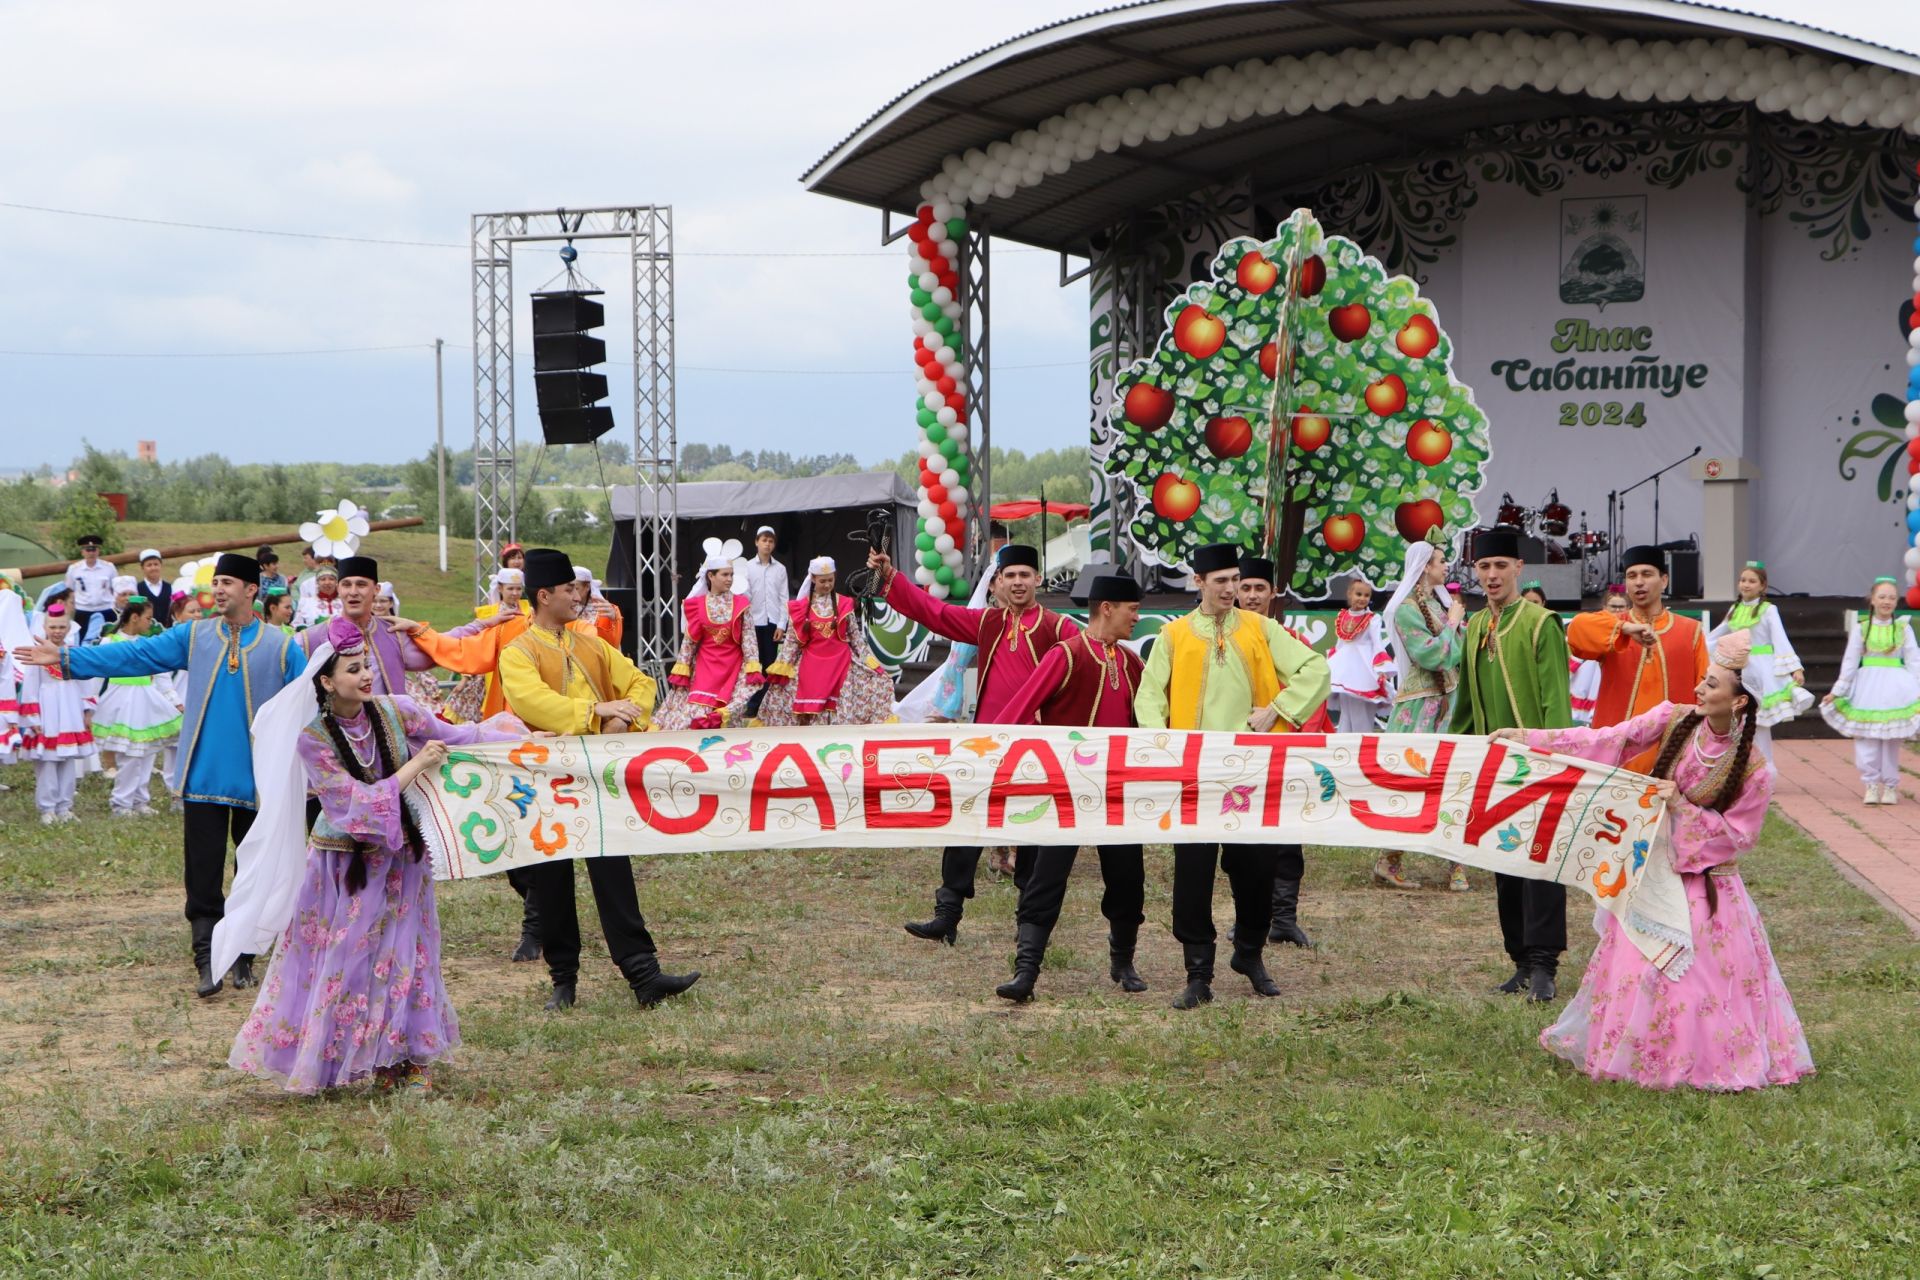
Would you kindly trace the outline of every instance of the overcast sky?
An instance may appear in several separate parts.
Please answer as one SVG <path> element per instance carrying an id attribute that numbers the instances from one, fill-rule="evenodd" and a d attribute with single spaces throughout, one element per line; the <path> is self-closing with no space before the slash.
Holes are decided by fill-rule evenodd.
<path id="1" fill-rule="evenodd" d="M 972 0 L 964 6 L 632 0 L 536 8 L 483 1 L 313 5 L 0 2 L 0 201 L 151 218 L 463 244 L 474 211 L 630 202 L 672 203 L 678 232 L 679 439 L 890 459 L 913 435 L 902 255 L 878 246 L 876 213 L 802 192 L 798 175 L 880 105 L 933 71 L 1018 32 L 1095 7 L 1087 0 Z M 114 359 L 0 355 L 0 468 L 66 463 L 84 438 L 108 450 L 155 438 L 164 459 L 217 450 L 239 460 L 396 460 L 425 453 L 433 440 L 432 338 L 446 338 L 449 443 L 471 443 L 471 325 L 465 250 L 357 245 L 154 227 L 0 208 L 0 350 L 36 352 L 234 353 L 416 344 L 416 350 L 243 358 Z M 994 261 L 995 442 L 1031 449 L 1085 443 L 1085 287 L 1058 288 L 1053 257 L 1001 252 Z M 1920 7 L 1868 0 L 1748 0 L 1741 7 L 1844 24 L 1881 43 L 1920 47 Z M 519 287 L 542 283 L 558 263 L 538 250 L 520 256 Z M 867 257 L 699 257 L 700 252 L 873 252 Z M 589 256 L 581 264 L 618 293 L 623 263 Z M 538 438 L 530 393 L 523 393 L 520 436 Z M 768 376 L 749 369 L 883 372 Z M 615 391 L 620 433 L 631 432 L 630 413 Z"/>

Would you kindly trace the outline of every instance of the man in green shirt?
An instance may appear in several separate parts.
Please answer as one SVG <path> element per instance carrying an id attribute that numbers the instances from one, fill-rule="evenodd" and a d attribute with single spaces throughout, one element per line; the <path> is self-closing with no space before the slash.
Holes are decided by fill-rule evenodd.
<path id="1" fill-rule="evenodd" d="M 1563 627 L 1557 615 L 1520 597 L 1518 585 L 1523 567 L 1517 530 L 1505 526 L 1479 533 L 1472 547 L 1476 575 L 1486 594 L 1487 607 L 1469 620 L 1465 640 L 1465 654 L 1450 729 L 1453 734 L 1485 735 L 1499 728 L 1557 729 L 1571 727 L 1568 654 Z M 1497 989 L 1510 995 L 1526 988 L 1530 1000 L 1542 1002 L 1555 999 L 1558 958 L 1566 949 L 1565 887 L 1555 882 L 1497 874 L 1496 879 L 1498 910 L 1505 948 L 1515 967 L 1513 975 Z"/>
<path id="2" fill-rule="evenodd" d="M 1291 732 L 1325 700 L 1331 683 L 1326 660 L 1270 618 L 1235 608 L 1240 572 L 1240 548 L 1215 544 L 1195 551 L 1192 568 L 1201 592 L 1198 610 L 1165 626 L 1156 639 L 1134 699 L 1138 727 L 1243 732 Z M 1182 945 L 1189 983 L 1172 1004 L 1184 1010 L 1211 1000 L 1216 934 L 1211 913 L 1216 858 L 1230 880 L 1235 908 L 1234 950 L 1229 967 L 1247 977 L 1257 995 L 1278 996 L 1279 990 L 1264 966 L 1262 954 L 1270 924 L 1277 849 L 1272 846 L 1203 843 L 1174 846 L 1173 933 Z"/>

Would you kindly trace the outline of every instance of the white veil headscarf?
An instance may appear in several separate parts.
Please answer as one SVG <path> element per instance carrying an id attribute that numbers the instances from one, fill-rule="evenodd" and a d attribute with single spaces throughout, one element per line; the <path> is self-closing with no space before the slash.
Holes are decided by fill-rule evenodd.
<path id="1" fill-rule="evenodd" d="M 815 557 L 809 562 L 807 570 L 793 599 L 800 602 L 810 601 L 813 589 L 813 576 L 820 573 L 837 573 L 837 564 L 831 556 L 822 556 Z"/>
<path id="2" fill-rule="evenodd" d="M 709 537 L 702 544 L 705 555 L 697 575 L 699 581 L 688 594 L 689 598 L 707 596 L 707 575 L 713 570 L 733 567 L 737 584 L 741 579 L 745 562 L 741 557 L 742 545 L 738 539 L 721 540 Z"/>
<path id="3" fill-rule="evenodd" d="M 488 600 L 497 606 L 500 602 L 499 587 L 503 584 L 518 585 L 524 587 L 524 573 L 521 569 L 503 568 L 489 575 Z M 398 604 L 394 608 L 398 613 Z"/>
<path id="4" fill-rule="evenodd" d="M 1402 604 L 1411 597 L 1437 550 L 1431 542 L 1423 539 L 1409 544 L 1404 555 L 1401 579 L 1388 603 L 1384 616 L 1393 642 L 1392 650 L 1402 686 L 1409 677 L 1411 668 L 1405 641 L 1400 638 L 1395 620 Z M 1443 585 L 1433 589 L 1434 598 L 1442 611 L 1451 608 L 1451 597 Z"/>
<path id="5" fill-rule="evenodd" d="M 305 671 L 260 708 L 252 723 L 254 777 L 259 808 L 254 823 L 236 850 L 236 872 L 223 919 L 216 923 L 212 941 L 212 973 L 223 976 L 241 954 L 262 955 L 271 949 L 289 923 L 309 853 L 305 817 L 307 784 L 304 766 L 297 752 L 298 736 L 320 711 L 312 677 L 335 653 L 330 638 L 317 644 L 308 658 Z"/>

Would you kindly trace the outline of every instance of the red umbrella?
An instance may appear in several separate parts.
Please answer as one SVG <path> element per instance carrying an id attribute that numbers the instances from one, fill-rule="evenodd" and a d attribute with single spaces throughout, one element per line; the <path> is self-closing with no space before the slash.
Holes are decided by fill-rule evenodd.
<path id="1" fill-rule="evenodd" d="M 992 505 L 989 509 L 989 516 L 996 521 L 1011 522 L 1029 518 L 1041 512 L 1043 503 L 1037 500 L 1012 500 Z M 1091 508 L 1085 504 L 1050 501 L 1044 503 L 1044 509 L 1048 513 L 1069 521 L 1086 519 L 1090 516 Z"/>

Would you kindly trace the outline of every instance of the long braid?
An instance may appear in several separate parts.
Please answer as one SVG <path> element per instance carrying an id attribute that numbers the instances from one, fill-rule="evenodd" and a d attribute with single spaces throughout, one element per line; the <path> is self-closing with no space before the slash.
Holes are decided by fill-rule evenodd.
<path id="1" fill-rule="evenodd" d="M 359 761 L 332 710 L 327 693 L 319 682 L 321 673 L 316 673 L 312 679 L 325 709 L 322 719 L 342 766 L 355 781 L 367 784 L 392 777 L 396 770 L 382 717 L 377 702 L 371 700 L 366 704 L 371 733 L 374 737 L 382 774 L 377 778 Z M 367 883 L 365 855 L 377 847 L 353 837 L 353 846 L 345 878 L 345 885 L 349 892 L 360 892 Z M 424 855 L 424 843 L 410 811 L 402 800 L 401 815 L 403 834 L 408 848 L 417 860 Z"/>
<path id="2" fill-rule="evenodd" d="M 1754 740 L 1757 733 L 1757 702 L 1752 696 L 1746 696 L 1740 715 L 1740 721 L 1731 750 L 1734 754 L 1731 766 L 1717 794 L 1701 807 L 1723 814 L 1737 802 L 1745 786 Z M 1667 736 L 1652 773 L 1655 778 L 1671 779 L 1679 754 L 1691 741 L 1702 716 L 1698 711 L 1690 712 Z M 1709 917 L 1717 910 L 1717 890 L 1710 873 L 1703 877 Z"/>
<path id="3" fill-rule="evenodd" d="M 339 759 L 349 775 L 362 782 L 368 780 L 329 705 L 322 718 Z M 354 838 L 344 884 L 349 892 L 357 893 L 366 886 L 366 873 L 365 854 L 370 846 Z"/>

